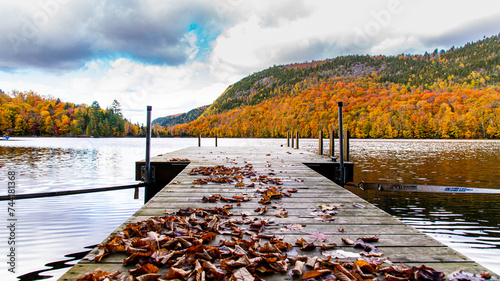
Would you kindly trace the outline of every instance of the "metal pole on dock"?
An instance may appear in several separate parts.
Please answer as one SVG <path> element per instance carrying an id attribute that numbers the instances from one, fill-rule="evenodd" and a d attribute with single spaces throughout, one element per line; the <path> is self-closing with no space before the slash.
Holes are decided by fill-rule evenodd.
<path id="1" fill-rule="evenodd" d="M 343 115 L 342 111 L 343 103 L 344 102 L 340 101 L 338 103 L 339 110 L 338 108 L 339 120 L 339 135 L 340 155 L 340 181 L 339 181 L 341 186 L 344 186 L 345 182 L 344 158 L 344 154 L 343 133 Z"/>
<path id="2" fill-rule="evenodd" d="M 146 140 L 146 145 L 145 166 L 145 170 L 146 168 L 145 175 L 146 173 L 145 182 L 146 185 L 145 190 L 145 198 L 148 198 L 149 194 L 149 186 L 151 183 L 151 167 L 150 158 L 151 136 L 151 116 L 152 106 L 147 106 L 147 119 Z"/>

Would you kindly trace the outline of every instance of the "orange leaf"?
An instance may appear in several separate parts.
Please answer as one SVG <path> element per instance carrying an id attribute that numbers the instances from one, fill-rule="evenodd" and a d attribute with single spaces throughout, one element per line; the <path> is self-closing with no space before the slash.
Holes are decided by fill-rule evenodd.
<path id="1" fill-rule="evenodd" d="M 302 278 L 300 279 L 305 280 L 310 278 L 314 278 L 322 275 L 324 273 L 314 270 L 306 272 L 302 275 Z"/>
<path id="2" fill-rule="evenodd" d="M 148 263 L 141 266 L 141 267 L 134 270 L 129 270 L 130 274 L 135 276 L 137 275 L 141 275 L 151 273 L 155 273 L 159 272 L 159 268 L 152 264 Z"/>

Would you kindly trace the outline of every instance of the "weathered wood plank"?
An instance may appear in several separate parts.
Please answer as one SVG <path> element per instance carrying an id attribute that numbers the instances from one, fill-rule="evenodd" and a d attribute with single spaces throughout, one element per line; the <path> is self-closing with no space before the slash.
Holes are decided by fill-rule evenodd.
<path id="1" fill-rule="evenodd" d="M 385 212 L 325 178 L 301 163 L 309 162 L 324 163 L 330 162 L 330 158 L 294 149 L 274 147 L 231 148 L 223 147 L 192 147 L 151 158 L 152 162 L 167 162 L 174 158 L 187 158 L 191 160 L 189 165 L 167 185 L 160 192 L 110 235 L 115 235 L 129 224 L 145 220 L 153 216 L 162 216 L 177 211 L 181 208 L 203 208 L 208 209 L 229 204 L 233 205 L 232 213 L 234 218 L 241 218 L 242 213 L 249 213 L 249 219 L 260 218 L 271 220 L 272 224 L 263 231 L 264 234 L 283 236 L 284 241 L 293 244 L 301 237 L 312 243 L 311 233 L 319 232 L 328 236 L 324 243 L 337 243 L 335 250 L 358 254 L 361 250 L 343 243 L 342 238 L 356 239 L 362 236 L 379 235 L 379 242 L 370 243 L 393 262 L 403 262 L 407 265 L 419 266 L 425 264 L 447 274 L 459 270 L 480 273 L 486 270 L 466 257 L 410 226 L 406 225 L 395 219 Z M 269 204 L 267 214 L 257 216 L 253 209 L 264 206 L 258 203 L 260 196 L 253 187 L 237 188 L 234 183 L 197 185 L 192 182 L 205 176 L 187 174 L 191 169 L 201 166 L 214 166 L 219 165 L 244 167 L 250 163 L 257 174 L 281 179 L 283 190 L 294 188 L 299 190 L 290 197 L 284 197 Z M 108 271 L 126 271 L 135 267 L 122 265 L 124 255 L 114 254 L 97 263 L 84 259 L 67 272 L 60 280 L 75 280 L 98 268 Z M 254 196 L 253 200 L 241 204 L 221 202 L 213 203 L 203 203 L 202 198 L 213 194 L 220 194 L 225 197 L 237 195 Z M 332 222 L 320 221 L 314 214 L 312 209 L 326 204 L 341 204 Z M 290 254 L 323 255 L 318 249 L 307 252 L 301 251 L 297 245 Z M 276 274 L 271 276 L 266 276 L 265 280 L 293 280 L 288 275 Z M 281 210 L 272 209 L 272 205 L 284 208 L 288 211 L 288 218 L 275 217 Z M 230 235 L 219 235 L 209 245 L 217 245 L 221 239 L 230 239 Z M 291 224 L 303 224 L 302 229 L 290 231 L 284 228 Z M 253 182 L 248 177 L 242 180 L 247 185 Z M 259 188 L 264 188 L 270 184 L 259 185 L 259 181 L 254 183 Z M 168 269 L 162 268 L 159 273 L 165 274 Z M 250 236 L 246 234 L 242 238 L 249 240 Z M 365 207 L 354 206 L 354 202 Z M 322 243 L 315 240 L 317 247 Z M 98 249 L 94 249 L 90 255 L 94 254 Z M 265 243 L 265 238 L 259 243 Z"/>
<path id="2" fill-rule="evenodd" d="M 124 266 L 120 263 L 101 263 L 81 262 L 73 267 L 62 277 L 58 280 L 65 281 L 72 281 L 84 276 L 86 274 L 93 271 L 97 268 L 101 268 L 102 270 L 111 272 L 115 271 L 126 272 L 131 269 L 135 268 L 132 266 Z M 444 272 L 447 275 L 460 270 L 477 274 L 484 272 L 484 268 L 473 262 L 440 262 L 427 261 L 425 265 L 436 270 Z M 274 274 L 272 275 L 266 275 L 264 278 L 269 281 L 286 280 L 300 280 L 300 278 L 292 278 L 285 274 Z M 403 265 L 420 267 L 422 263 L 405 262 Z M 167 269 L 162 268 L 159 273 L 164 275 L 167 271 Z M 396 265 L 400 264 L 396 261 L 393 261 Z"/>

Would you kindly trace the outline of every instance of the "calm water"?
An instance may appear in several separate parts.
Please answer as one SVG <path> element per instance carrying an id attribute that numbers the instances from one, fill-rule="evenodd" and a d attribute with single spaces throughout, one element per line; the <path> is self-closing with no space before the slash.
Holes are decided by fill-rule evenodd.
<path id="1" fill-rule="evenodd" d="M 44 264 L 73 259 L 64 255 L 85 251 L 85 247 L 100 243 L 112 231 L 142 206 L 143 198 L 133 200 L 133 190 L 116 191 L 48 198 L 17 200 L 15 208 L 17 254 L 17 274 L 9 274 L 6 267 L 7 241 L 8 233 L 5 226 L 0 227 L 0 275 L 3 280 L 16 280 L 15 276 L 46 269 Z M 59 138 L 27 138 L 0 143 L 1 195 L 6 195 L 6 174 L 9 169 L 17 172 L 16 187 L 17 194 L 134 184 L 135 161 L 144 158 L 145 139 L 81 139 Z M 355 181 L 394 182 L 491 188 L 500 188 L 500 141 L 352 140 L 351 145 L 351 159 L 355 164 Z M 405 222 L 427 233 L 494 271 L 500 275 L 500 195 L 468 195 L 397 193 L 366 191 L 350 188 L 354 192 Z M 197 139 L 152 139 L 152 156 L 186 147 L 197 145 Z M 287 143 L 282 139 L 219 139 L 218 146 L 249 145 L 265 145 L 278 146 Z M 0 201 L 0 225 L 7 225 L 7 201 Z M 301 149 L 317 150 L 317 140 L 301 140 Z M 57 280 L 68 268 L 40 273 L 54 277 L 45 280 Z M 202 146 L 214 145 L 214 139 L 202 139 Z"/>

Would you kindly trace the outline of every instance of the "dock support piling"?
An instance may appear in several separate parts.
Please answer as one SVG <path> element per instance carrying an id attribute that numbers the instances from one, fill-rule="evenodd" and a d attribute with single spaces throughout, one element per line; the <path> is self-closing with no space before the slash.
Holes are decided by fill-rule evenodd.
<path id="1" fill-rule="evenodd" d="M 292 131 L 291 134 L 291 147 L 294 148 L 294 135 Z"/>
<path id="2" fill-rule="evenodd" d="M 334 131 L 332 130 L 330 130 L 330 139 L 329 150 L 330 148 L 329 156 L 331 156 L 333 160 L 334 154 Z"/>
<path id="3" fill-rule="evenodd" d="M 215 147 L 219 146 L 218 145 L 218 137 L 219 136 L 215 135 Z"/>
<path id="4" fill-rule="evenodd" d="M 323 155 L 323 133 L 321 129 L 318 134 L 319 144 L 319 149 L 318 153 L 319 155 Z"/>
<path id="5" fill-rule="evenodd" d="M 342 114 L 343 102 L 341 101 L 338 102 L 339 126 L 339 136 L 340 154 L 339 159 L 340 157 L 340 177 L 339 181 L 341 186 L 345 186 L 345 175 L 344 162 L 344 158 L 343 129 L 343 112 Z"/>
<path id="6" fill-rule="evenodd" d="M 297 131 L 295 132 L 296 138 L 296 149 L 299 149 L 299 132 Z"/>
<path id="7" fill-rule="evenodd" d="M 287 147 L 290 147 L 290 135 L 288 130 L 287 133 Z"/>
<path id="8" fill-rule="evenodd" d="M 198 137 L 198 147 L 201 147 L 201 134 L 199 134 Z"/>
<path id="9" fill-rule="evenodd" d="M 350 134 L 349 130 L 344 130 L 344 143 L 343 147 L 344 151 L 344 157 L 346 162 L 349 162 L 350 160 L 350 152 L 349 154 L 350 148 L 350 144 L 349 146 L 350 140 Z"/>

